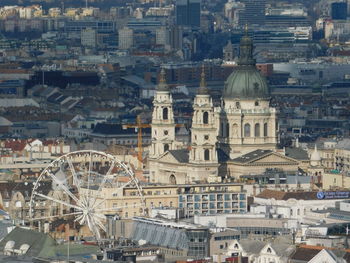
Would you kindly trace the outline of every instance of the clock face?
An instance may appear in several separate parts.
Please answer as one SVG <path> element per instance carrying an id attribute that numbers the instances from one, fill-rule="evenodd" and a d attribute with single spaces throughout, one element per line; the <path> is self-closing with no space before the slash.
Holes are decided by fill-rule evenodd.
<path id="1" fill-rule="evenodd" d="M 324 199 L 325 197 L 325 193 L 323 192 L 318 192 L 317 194 L 317 198 L 320 199 Z"/>

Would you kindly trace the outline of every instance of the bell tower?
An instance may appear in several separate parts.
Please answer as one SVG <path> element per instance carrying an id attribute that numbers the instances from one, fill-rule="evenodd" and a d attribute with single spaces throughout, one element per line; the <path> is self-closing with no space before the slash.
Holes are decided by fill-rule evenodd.
<path id="1" fill-rule="evenodd" d="M 175 140 L 175 124 L 174 120 L 172 94 L 171 96 L 170 90 L 166 82 L 165 71 L 163 68 L 161 69 L 159 83 L 157 87 L 156 93 L 154 97 L 153 103 L 152 126 L 152 144 L 150 154 L 150 158 L 157 158 L 165 152 L 173 149 Z"/>
<path id="2" fill-rule="evenodd" d="M 202 67 L 201 80 L 197 95 L 194 99 L 193 110 L 193 115 L 191 133 L 191 145 L 189 153 L 189 167 L 191 171 L 188 175 L 188 181 L 193 183 L 196 182 L 216 182 L 220 181 L 218 174 L 218 167 L 219 167 L 216 148 L 217 134 L 216 121 L 212 99 L 209 93 L 209 91 L 206 85 L 204 64 Z"/>
<path id="3" fill-rule="evenodd" d="M 215 122 L 214 109 L 212 99 L 206 86 L 205 73 L 205 69 L 203 64 L 202 68 L 200 88 L 199 86 L 198 93 L 194 99 L 193 110 L 193 114 L 191 134 L 191 149 L 189 159 L 191 163 L 210 163 L 217 162 L 216 143 L 216 138 L 217 130 L 215 126 Z"/>

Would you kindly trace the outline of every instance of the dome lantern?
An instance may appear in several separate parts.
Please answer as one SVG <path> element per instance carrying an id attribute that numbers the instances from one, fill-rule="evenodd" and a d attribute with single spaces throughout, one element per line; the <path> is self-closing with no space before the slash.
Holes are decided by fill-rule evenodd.
<path id="1" fill-rule="evenodd" d="M 223 95 L 223 99 L 267 99 L 270 97 L 269 88 L 267 84 L 266 80 L 256 68 L 256 62 L 253 56 L 253 43 L 252 39 L 248 36 L 247 29 L 245 35 L 241 38 L 240 45 L 240 53 L 238 61 L 238 65 L 228 78 L 225 83 Z"/>

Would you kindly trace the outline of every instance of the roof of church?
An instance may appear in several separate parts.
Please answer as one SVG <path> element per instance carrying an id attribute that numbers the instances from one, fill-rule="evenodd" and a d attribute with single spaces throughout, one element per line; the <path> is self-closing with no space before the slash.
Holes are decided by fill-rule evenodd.
<path id="1" fill-rule="evenodd" d="M 289 148 L 289 147 L 285 149 L 285 156 L 293 158 L 297 160 L 307 160 L 309 159 L 307 151 L 304 150 L 300 148 Z"/>
<path id="2" fill-rule="evenodd" d="M 256 62 L 253 56 L 253 43 L 250 37 L 246 34 L 241 40 L 240 45 L 240 55 L 239 57 L 238 66 L 225 82 L 225 86 L 223 94 L 223 98 L 234 99 L 234 98 L 243 99 L 247 99 L 268 98 L 270 95 L 269 88 L 267 84 L 266 80 L 256 68 Z"/>
<path id="3" fill-rule="evenodd" d="M 188 163 L 189 161 L 189 150 L 185 149 L 181 149 L 177 150 L 169 150 L 169 151 L 179 163 Z"/>
<path id="4" fill-rule="evenodd" d="M 169 150 L 169 153 L 180 163 L 189 163 L 189 150 L 187 149 L 179 149 L 177 150 Z M 219 163 L 222 163 L 227 161 L 230 159 L 228 155 L 222 150 L 221 149 L 217 149 L 218 159 Z"/>
<path id="5" fill-rule="evenodd" d="M 251 162 L 251 161 L 259 158 L 269 154 L 273 152 L 270 150 L 263 150 L 259 149 L 254 151 L 253 151 L 241 156 L 234 159 L 232 161 L 240 163 L 246 163 Z"/>

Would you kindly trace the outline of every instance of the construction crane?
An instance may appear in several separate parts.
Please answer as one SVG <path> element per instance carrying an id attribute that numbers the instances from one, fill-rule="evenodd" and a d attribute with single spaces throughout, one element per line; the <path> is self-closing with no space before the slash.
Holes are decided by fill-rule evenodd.
<path id="1" fill-rule="evenodd" d="M 138 162 L 138 170 L 142 170 L 142 166 L 143 158 L 142 159 L 143 153 L 143 148 L 142 133 L 142 129 L 147 128 L 151 128 L 151 125 L 149 124 L 144 124 L 141 122 L 141 118 L 139 114 L 136 119 L 136 124 L 129 124 L 123 125 L 123 127 L 128 128 L 133 128 L 137 129 L 138 135 L 138 140 L 137 144 L 138 148 L 138 156 L 137 154 Z"/>
<path id="2" fill-rule="evenodd" d="M 138 152 L 137 156 L 138 160 L 138 170 L 142 170 L 143 156 L 143 146 L 142 133 L 142 129 L 146 128 L 150 128 L 153 126 L 150 124 L 145 124 L 141 122 L 141 118 L 139 114 L 136 119 L 136 124 L 129 124 L 123 125 L 123 128 L 133 128 L 137 129 L 138 135 L 138 143 L 137 141 L 138 148 Z M 176 124 L 175 126 L 176 128 L 186 126 L 183 124 Z"/>

